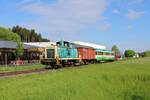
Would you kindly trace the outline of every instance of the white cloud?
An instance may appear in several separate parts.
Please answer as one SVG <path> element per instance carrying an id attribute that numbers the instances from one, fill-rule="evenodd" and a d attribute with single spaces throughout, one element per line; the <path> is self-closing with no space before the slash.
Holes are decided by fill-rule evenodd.
<path id="1" fill-rule="evenodd" d="M 141 17 L 146 13 L 142 11 L 143 12 L 140 12 L 130 9 L 127 14 L 126 16 L 130 19 L 137 19 Z"/>
<path id="2" fill-rule="evenodd" d="M 121 12 L 117 9 L 113 9 L 112 13 L 113 12 L 115 14 L 117 14 Z"/>
<path id="3" fill-rule="evenodd" d="M 144 0 L 129 0 L 129 5 L 138 4 L 140 4 L 144 2 Z"/>
<path id="4" fill-rule="evenodd" d="M 110 23 L 106 22 L 102 23 L 104 24 L 98 25 L 96 26 L 98 27 L 96 27 L 98 31 L 104 31 L 105 32 L 111 29 L 112 27 Z"/>
<path id="5" fill-rule="evenodd" d="M 26 26 L 32 27 L 37 29 L 41 31 L 52 33 L 74 33 L 78 32 L 83 29 L 87 27 L 90 25 L 97 23 L 97 21 L 102 19 L 104 17 L 103 14 L 109 3 L 107 0 L 57 0 L 55 3 L 49 4 L 44 3 L 40 1 L 41 2 L 27 2 L 21 5 L 21 10 L 29 13 L 38 15 L 38 17 L 35 22 L 30 22 L 26 23 Z"/>
<path id="6" fill-rule="evenodd" d="M 127 26 L 128 30 L 134 29 L 133 28 L 133 26 L 131 25 L 129 25 Z"/>

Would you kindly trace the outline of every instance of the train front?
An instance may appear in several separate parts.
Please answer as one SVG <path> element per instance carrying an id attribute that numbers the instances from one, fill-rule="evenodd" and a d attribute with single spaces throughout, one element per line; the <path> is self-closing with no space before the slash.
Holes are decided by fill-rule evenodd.
<path id="1" fill-rule="evenodd" d="M 53 46 L 50 46 L 46 48 L 45 49 L 42 54 L 42 63 L 44 64 L 53 66 L 54 65 L 57 63 L 57 58 L 56 60 L 57 56 L 57 46 L 55 45 L 51 45 Z"/>

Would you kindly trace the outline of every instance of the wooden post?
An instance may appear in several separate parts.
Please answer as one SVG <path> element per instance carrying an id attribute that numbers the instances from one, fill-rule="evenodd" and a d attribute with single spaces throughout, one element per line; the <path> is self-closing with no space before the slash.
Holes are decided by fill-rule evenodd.
<path id="1" fill-rule="evenodd" d="M 5 64 L 7 67 L 7 53 L 5 53 Z"/>

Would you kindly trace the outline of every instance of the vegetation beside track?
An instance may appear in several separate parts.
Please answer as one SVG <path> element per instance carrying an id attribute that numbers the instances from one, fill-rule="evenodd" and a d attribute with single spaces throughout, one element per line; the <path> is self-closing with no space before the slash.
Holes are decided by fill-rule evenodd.
<path id="1" fill-rule="evenodd" d="M 134 59 L 128 60 L 109 63 L 99 64 L 93 64 L 85 66 L 71 68 L 61 69 L 56 70 L 53 72 L 45 72 L 38 74 L 27 75 L 23 75 L 15 77 L 1 78 L 0 81 L 0 99 L 3 100 L 150 100 L 150 58 L 143 58 L 139 59 Z"/>
<path id="2" fill-rule="evenodd" d="M 33 65 L 29 65 L 15 66 L 0 66 L 0 73 L 9 72 L 21 71 L 30 70 L 38 69 L 46 67 L 44 66 L 46 65 L 38 64 L 31 64 Z"/>

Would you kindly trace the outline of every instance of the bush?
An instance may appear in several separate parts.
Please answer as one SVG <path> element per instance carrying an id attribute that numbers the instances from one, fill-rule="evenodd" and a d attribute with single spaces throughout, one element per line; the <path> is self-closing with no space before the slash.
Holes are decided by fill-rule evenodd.
<path id="1" fill-rule="evenodd" d="M 139 56 L 141 57 L 145 57 L 144 52 L 139 53 Z"/>
<path id="2" fill-rule="evenodd" d="M 23 47 L 21 43 L 21 39 L 20 39 L 19 35 L 18 35 L 15 33 L 14 33 L 11 31 L 2 27 L 0 27 L 0 40 L 7 41 L 12 41 L 17 43 L 18 44 L 18 48 L 16 50 L 16 56 L 18 57 L 22 56 L 23 52 Z"/>
<path id="3" fill-rule="evenodd" d="M 124 54 L 126 58 L 127 57 L 132 57 L 136 54 L 135 51 L 131 50 L 126 50 Z"/>
<path id="4" fill-rule="evenodd" d="M 113 45 L 112 50 L 113 52 L 114 50 L 115 56 L 120 56 L 120 52 L 117 46 L 115 45 Z"/>
<path id="5" fill-rule="evenodd" d="M 150 51 L 145 51 L 144 53 L 144 57 L 150 57 Z"/>

